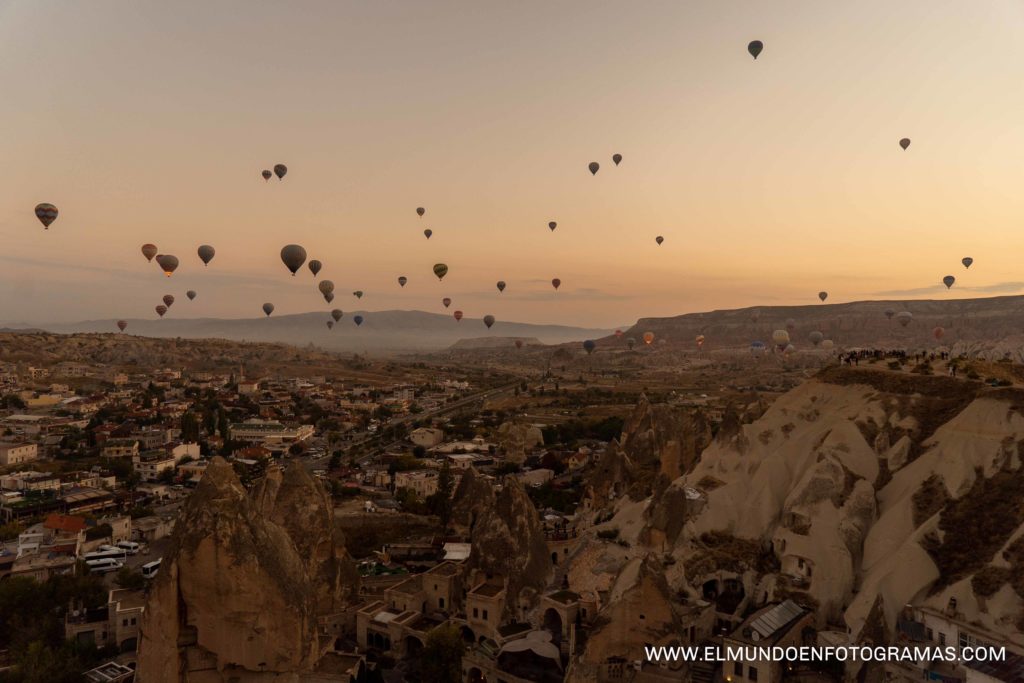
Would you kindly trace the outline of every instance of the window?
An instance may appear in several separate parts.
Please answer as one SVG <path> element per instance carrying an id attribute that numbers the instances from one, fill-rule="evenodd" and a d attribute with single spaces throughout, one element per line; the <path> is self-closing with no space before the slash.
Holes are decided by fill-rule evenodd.
<path id="1" fill-rule="evenodd" d="M 122 625 L 123 627 L 127 627 L 128 625 L 128 619 L 126 618 L 125 617 L 122 621 Z"/>
<path id="2" fill-rule="evenodd" d="M 130 622 L 133 626 L 137 624 L 137 619 L 135 618 L 131 618 L 131 622 Z"/>
<path id="3" fill-rule="evenodd" d="M 743 664 L 740 662 L 735 662 L 734 667 L 734 674 L 739 677 L 743 677 Z"/>
<path id="4" fill-rule="evenodd" d="M 483 611 L 483 615 L 482 615 L 484 620 L 488 620 L 488 612 L 485 608 Z"/>
<path id="5" fill-rule="evenodd" d="M 754 681 L 758 681 L 758 672 L 757 668 L 753 666 L 749 666 L 748 671 L 748 676 L 749 680 Z"/>
<path id="6" fill-rule="evenodd" d="M 926 636 L 929 641 L 933 641 L 934 639 L 934 633 L 932 629 L 933 628 L 926 628 Z"/>
<path id="7" fill-rule="evenodd" d="M 939 642 L 941 646 L 945 646 L 946 642 L 946 635 L 944 632 L 940 632 L 939 635 Z"/>
<path id="8" fill-rule="evenodd" d="M 478 617 L 478 610 L 475 606 L 473 609 L 473 617 L 476 618 Z"/>
<path id="9" fill-rule="evenodd" d="M 439 608 L 443 609 L 445 605 L 445 600 L 442 596 L 440 599 L 439 597 Z"/>

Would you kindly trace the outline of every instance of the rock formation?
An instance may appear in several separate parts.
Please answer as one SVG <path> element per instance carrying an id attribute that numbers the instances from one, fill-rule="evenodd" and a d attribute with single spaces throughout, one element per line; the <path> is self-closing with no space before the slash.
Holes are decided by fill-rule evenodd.
<path id="1" fill-rule="evenodd" d="M 314 671 L 319 659 L 317 616 L 340 608 L 356 586 L 354 571 L 332 522 L 331 505 L 318 485 L 299 464 L 283 472 L 273 466 L 250 498 L 227 461 L 214 457 L 198 487 L 184 507 L 147 604 L 142 623 L 137 680 L 141 683 L 240 683 L 269 681 L 295 683 L 303 680 L 303 674 Z"/>

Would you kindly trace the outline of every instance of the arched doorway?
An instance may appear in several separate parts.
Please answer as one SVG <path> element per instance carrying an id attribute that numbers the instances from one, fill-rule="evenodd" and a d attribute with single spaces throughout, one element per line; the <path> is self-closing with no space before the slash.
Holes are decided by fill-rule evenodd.
<path id="1" fill-rule="evenodd" d="M 413 636 L 407 636 L 405 640 L 405 653 L 407 657 L 413 657 L 418 656 L 423 649 L 423 643 L 417 638 Z"/>
<path id="2" fill-rule="evenodd" d="M 476 637 L 473 631 L 467 626 L 463 625 L 460 629 L 463 641 L 468 644 L 472 644 L 476 642 Z"/>
<path id="3" fill-rule="evenodd" d="M 563 633 L 563 624 L 561 616 L 558 611 L 552 608 L 548 608 L 544 614 L 543 625 L 544 629 L 551 633 L 553 643 L 558 644 L 561 642 Z"/>
<path id="4" fill-rule="evenodd" d="M 468 683 L 485 683 L 486 680 L 482 672 L 479 668 L 473 667 L 469 670 L 468 677 Z"/>
<path id="5" fill-rule="evenodd" d="M 555 551 L 551 553 L 551 560 L 552 564 L 557 566 L 558 562 L 558 555 L 557 551 Z"/>

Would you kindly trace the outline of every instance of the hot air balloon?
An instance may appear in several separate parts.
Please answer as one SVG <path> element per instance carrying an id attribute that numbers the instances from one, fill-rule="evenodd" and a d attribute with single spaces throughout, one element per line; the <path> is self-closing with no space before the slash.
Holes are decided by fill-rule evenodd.
<path id="1" fill-rule="evenodd" d="M 553 278 L 555 279 L 552 279 L 551 283 L 555 290 L 559 288 L 561 284 L 561 280 L 557 278 Z"/>
<path id="2" fill-rule="evenodd" d="M 453 314 L 454 319 L 458 322 L 465 316 L 461 310 L 456 310 Z"/>
<path id="3" fill-rule="evenodd" d="M 789 356 L 796 352 L 796 347 L 792 344 L 787 344 L 783 351 L 784 355 Z"/>
<path id="4" fill-rule="evenodd" d="M 57 207 L 49 203 L 40 203 L 34 209 L 37 219 L 44 225 L 44 229 L 47 229 L 57 218 L 59 213 Z"/>
<path id="5" fill-rule="evenodd" d="M 159 316 L 162 318 L 167 311 L 167 307 L 163 305 L 156 305 L 155 309 Z"/>
<path id="6" fill-rule="evenodd" d="M 276 164 L 273 169 L 275 174 L 279 179 L 283 179 L 288 170 L 284 164 Z"/>
<path id="7" fill-rule="evenodd" d="M 654 340 L 655 336 L 653 332 L 648 331 L 644 333 L 642 337 L 645 344 L 650 346 Z"/>
<path id="8" fill-rule="evenodd" d="M 664 241 L 664 237 L 659 235 L 660 236 L 657 236 L 655 240 L 658 245 L 660 246 Z"/>
<path id="9" fill-rule="evenodd" d="M 364 319 L 363 316 L 359 315 L 355 315 L 353 318 L 354 323 L 358 326 L 362 326 L 361 325 Z"/>
<path id="10" fill-rule="evenodd" d="M 588 355 L 592 354 L 596 347 L 596 342 L 592 340 L 585 340 L 583 343 L 583 348 Z"/>
<path id="11" fill-rule="evenodd" d="M 193 300 L 196 298 L 197 294 L 195 290 L 187 290 L 186 295 L 189 300 Z"/>
<path id="12" fill-rule="evenodd" d="M 199 257 L 206 266 L 212 260 L 215 254 L 215 248 L 209 245 L 201 245 L 197 251 Z"/>
<path id="13" fill-rule="evenodd" d="M 942 281 L 945 286 L 949 289 L 952 287 L 955 282 L 955 277 L 951 275 L 946 275 L 948 276 L 943 277 Z"/>
<path id="14" fill-rule="evenodd" d="M 357 290 L 353 292 L 353 294 L 357 299 L 361 299 L 363 295 L 363 291 L 359 290 Z"/>
<path id="15" fill-rule="evenodd" d="M 162 297 L 163 302 L 168 309 L 172 306 L 176 298 L 172 295 L 167 294 Z"/>
<path id="16" fill-rule="evenodd" d="M 166 276 L 170 277 L 177 268 L 179 264 L 178 258 L 172 255 L 157 255 L 156 258 L 158 264 L 161 268 Z"/>
<path id="17" fill-rule="evenodd" d="M 399 276 L 397 280 L 400 286 L 400 287 L 404 287 L 407 282 L 407 278 L 404 276 Z"/>
<path id="18" fill-rule="evenodd" d="M 523 345 L 523 341 L 520 339 L 515 339 L 514 343 L 517 349 L 521 349 Z"/>
<path id="19" fill-rule="evenodd" d="M 695 340 L 699 350 L 702 347 L 705 340 L 705 336 L 701 334 L 696 336 Z"/>
<path id="20" fill-rule="evenodd" d="M 489 329 L 491 328 L 495 321 L 494 315 L 488 315 L 483 316 L 483 321 L 486 327 Z"/>
<path id="21" fill-rule="evenodd" d="M 268 170 L 264 169 L 261 174 L 264 180 L 267 181 L 271 178 L 273 174 L 272 171 Z"/>
<path id="22" fill-rule="evenodd" d="M 321 294 L 326 294 L 334 291 L 335 287 L 333 281 L 329 280 L 325 280 L 318 283 L 318 289 Z"/>
<path id="23" fill-rule="evenodd" d="M 141 249 L 142 253 L 147 260 L 147 261 L 151 262 L 154 256 L 156 256 L 158 252 L 157 246 L 149 243 L 143 245 Z"/>
<path id="24" fill-rule="evenodd" d="M 281 259 L 294 277 L 300 267 L 305 263 L 307 255 L 306 251 L 302 246 L 294 244 L 289 244 L 282 248 L 280 254 Z"/>
<path id="25" fill-rule="evenodd" d="M 598 162 L 590 162 L 588 167 L 592 175 L 596 175 L 600 167 Z"/>
<path id="26" fill-rule="evenodd" d="M 444 278 L 448 271 L 448 266 L 443 263 L 438 263 L 433 266 L 433 271 L 440 281 Z"/>
<path id="27" fill-rule="evenodd" d="M 824 291 L 820 291 L 818 294 L 819 299 L 823 302 L 827 299 L 828 295 L 828 293 Z"/>
<path id="28" fill-rule="evenodd" d="M 753 341 L 750 345 L 750 352 L 754 357 L 758 357 L 763 356 L 766 350 L 766 347 L 764 343 L 760 341 Z"/>
<path id="29" fill-rule="evenodd" d="M 779 346 L 780 349 L 785 347 L 785 345 L 789 343 L 790 339 L 789 333 L 785 329 L 774 330 L 772 337 L 773 343 Z"/>
<path id="30" fill-rule="evenodd" d="M 124 320 L 119 320 L 116 324 L 120 331 L 124 332 L 127 326 L 127 322 Z"/>
<path id="31" fill-rule="evenodd" d="M 614 333 L 616 337 L 622 337 L 623 333 L 621 329 L 616 329 Z"/>
<path id="32" fill-rule="evenodd" d="M 933 330 L 932 334 L 936 340 L 940 340 L 944 335 L 944 328 L 940 326 L 936 326 Z"/>
<path id="33" fill-rule="evenodd" d="M 619 165 L 622 159 L 622 155 L 617 153 L 612 156 L 613 163 L 617 166 Z"/>
<path id="34" fill-rule="evenodd" d="M 549 221 L 548 226 L 550 231 L 554 231 L 557 227 L 557 223 L 554 221 Z"/>
<path id="35" fill-rule="evenodd" d="M 423 233 L 428 240 L 429 240 L 432 235 L 432 230 L 428 228 L 423 231 Z"/>
<path id="36" fill-rule="evenodd" d="M 635 339 L 631 337 L 626 339 L 626 344 L 629 350 L 633 350 L 636 344 L 636 339 Z"/>
<path id="37" fill-rule="evenodd" d="M 796 321 L 792 318 L 788 318 L 785 323 L 787 330 L 791 332 L 795 330 L 796 326 Z"/>
<path id="38" fill-rule="evenodd" d="M 268 302 L 263 304 L 262 307 L 263 312 L 269 317 L 271 315 L 275 308 L 274 304 Z"/>
<path id="39" fill-rule="evenodd" d="M 905 150 L 910 146 L 911 142 L 912 141 L 908 138 L 902 138 L 899 142 L 900 147 L 904 150 Z"/>
<path id="40" fill-rule="evenodd" d="M 506 287 L 506 283 L 503 281 L 499 281 L 495 284 L 499 292 L 503 292 L 504 291 Z"/>
<path id="41" fill-rule="evenodd" d="M 884 310 L 884 313 L 885 317 L 891 321 L 891 320 L 894 316 L 896 313 L 894 309 L 888 308 Z"/>
<path id="42" fill-rule="evenodd" d="M 343 316 L 342 310 L 338 309 L 333 309 L 331 312 L 331 316 L 335 322 L 339 321 Z"/>
<path id="43" fill-rule="evenodd" d="M 816 330 L 809 333 L 808 337 L 814 346 L 818 346 L 824 338 L 822 332 Z"/>
<path id="44" fill-rule="evenodd" d="M 329 330 L 333 328 L 334 325 L 334 321 L 332 320 L 328 320 L 326 323 L 327 326 Z"/>
<path id="45" fill-rule="evenodd" d="M 315 278 L 322 268 L 322 263 L 318 260 L 309 260 L 308 267 Z"/>
<path id="46" fill-rule="evenodd" d="M 452 301 L 450 298 L 446 297 L 442 299 L 442 303 L 445 308 L 449 307 Z"/>
<path id="47" fill-rule="evenodd" d="M 969 257 L 964 257 L 962 260 L 962 264 L 963 264 L 965 268 L 969 268 L 972 264 L 973 262 L 973 258 Z"/>
<path id="48" fill-rule="evenodd" d="M 334 293 L 332 292 L 327 292 L 322 295 L 328 304 L 332 303 L 335 297 Z"/>
<path id="49" fill-rule="evenodd" d="M 421 217 L 425 214 L 425 208 L 421 207 L 417 207 L 416 210 L 417 215 Z"/>
<path id="50" fill-rule="evenodd" d="M 896 319 L 903 328 L 909 325 L 913 318 L 912 314 L 908 311 L 902 311 L 896 314 Z"/>
<path id="51" fill-rule="evenodd" d="M 830 339 L 826 339 L 822 341 L 821 345 L 824 350 L 831 351 L 834 347 L 834 341 Z"/>
<path id="52" fill-rule="evenodd" d="M 762 41 L 758 40 L 753 40 L 748 45 L 748 53 L 756 60 L 763 49 L 763 45 Z"/>

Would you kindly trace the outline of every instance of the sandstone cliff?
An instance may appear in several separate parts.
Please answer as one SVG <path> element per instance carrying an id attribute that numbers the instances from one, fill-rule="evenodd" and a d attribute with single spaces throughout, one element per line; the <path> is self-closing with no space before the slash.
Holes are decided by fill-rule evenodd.
<path id="1" fill-rule="evenodd" d="M 350 592 L 356 589 L 355 574 L 332 523 L 330 504 L 316 482 L 298 465 L 283 473 L 273 467 L 250 499 L 228 462 L 214 457 L 195 493 L 185 505 L 147 604 L 141 627 L 138 683 L 216 683 L 261 681 L 300 682 L 304 674 L 315 670 L 320 655 L 317 639 L 317 615 L 340 608 Z"/>

